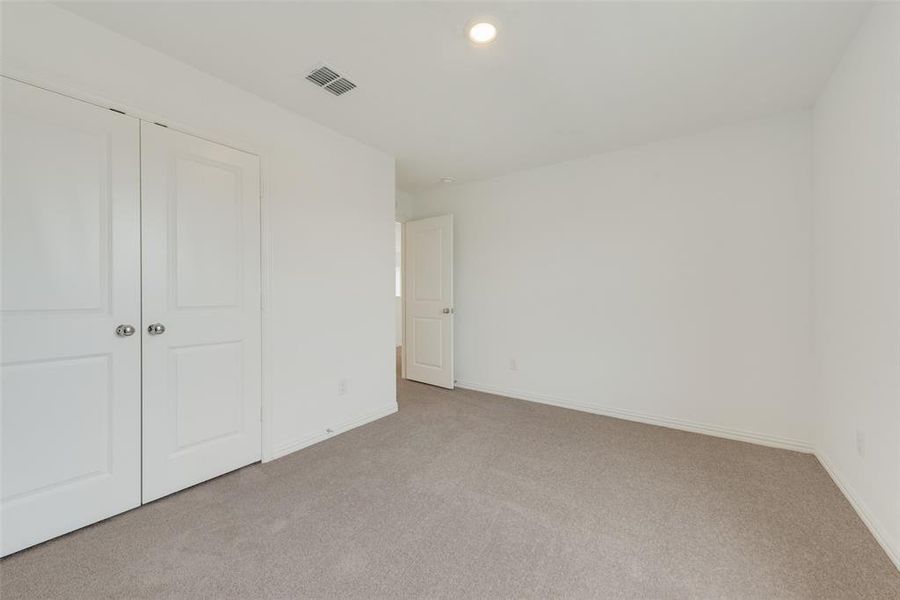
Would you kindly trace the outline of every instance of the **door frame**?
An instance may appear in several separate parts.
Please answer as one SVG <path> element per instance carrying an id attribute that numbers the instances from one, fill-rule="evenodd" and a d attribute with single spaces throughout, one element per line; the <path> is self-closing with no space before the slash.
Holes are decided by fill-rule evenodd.
<path id="1" fill-rule="evenodd" d="M 272 419 L 274 402 L 271 396 L 271 352 L 269 347 L 271 326 L 268 308 L 271 291 L 272 240 L 271 231 L 271 215 L 266 196 L 264 155 L 256 145 L 245 139 L 229 141 L 221 132 L 206 131 L 123 102 L 119 102 L 69 85 L 65 85 L 13 69 L 0 71 L 0 76 L 78 101 L 122 113 L 132 118 L 161 126 L 214 143 L 229 147 L 258 157 L 260 174 L 260 348 L 261 384 L 260 396 L 261 406 L 261 463 L 277 458 L 267 441 L 272 438 Z"/>

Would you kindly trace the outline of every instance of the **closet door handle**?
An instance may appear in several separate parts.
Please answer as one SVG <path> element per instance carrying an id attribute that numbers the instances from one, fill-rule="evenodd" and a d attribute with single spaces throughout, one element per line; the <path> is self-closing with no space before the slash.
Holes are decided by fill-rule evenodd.
<path id="1" fill-rule="evenodd" d="M 122 324 L 117 327 L 115 331 L 116 335 L 122 337 L 128 337 L 134 334 L 136 330 L 134 326 L 127 324 Z"/>
<path id="2" fill-rule="evenodd" d="M 154 323 L 149 325 L 147 330 L 150 335 L 160 335 L 164 333 L 166 329 L 164 325 L 160 323 Z"/>

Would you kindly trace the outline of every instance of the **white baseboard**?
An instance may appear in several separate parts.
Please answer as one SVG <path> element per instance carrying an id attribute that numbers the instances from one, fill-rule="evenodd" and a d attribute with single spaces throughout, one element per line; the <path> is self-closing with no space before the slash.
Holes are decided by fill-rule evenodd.
<path id="1" fill-rule="evenodd" d="M 576 410 L 589 413 L 713 436 L 806 453 L 813 453 L 813 447 L 809 443 L 797 440 L 718 426 L 624 409 L 606 407 L 572 401 L 555 397 L 463 381 L 457 381 L 457 387 Z"/>
<path id="2" fill-rule="evenodd" d="M 397 412 L 398 408 L 396 402 L 394 402 L 349 420 L 336 424 L 324 431 L 314 433 L 288 443 L 279 447 L 263 458 L 263 462 L 274 460 L 337 435 Z"/>
<path id="3" fill-rule="evenodd" d="M 900 545 L 889 536 L 885 529 L 869 510 L 821 451 L 816 450 L 811 444 L 805 442 L 689 421 L 628 410 L 596 406 L 533 393 L 462 381 L 457 381 L 457 387 L 523 400 L 556 406 L 595 414 L 666 427 L 766 446 L 814 454 L 833 481 L 850 503 L 868 529 L 896 567 L 900 571 Z"/>
<path id="4" fill-rule="evenodd" d="M 891 538 L 881 523 L 872 513 L 858 495 L 839 473 L 833 463 L 820 451 L 816 451 L 815 455 L 822 466 L 848 501 L 897 569 L 900 570 L 900 544 Z"/>

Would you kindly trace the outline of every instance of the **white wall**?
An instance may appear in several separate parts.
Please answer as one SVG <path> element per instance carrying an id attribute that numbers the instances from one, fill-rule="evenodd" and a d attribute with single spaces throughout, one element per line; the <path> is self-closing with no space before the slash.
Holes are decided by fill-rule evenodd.
<path id="1" fill-rule="evenodd" d="M 394 367 L 393 232 L 394 210 L 394 167 L 393 158 L 333 132 L 186 65 L 82 19 L 61 8 L 43 3 L 2 4 L 2 72 L 46 87 L 146 114 L 171 126 L 258 153 L 261 158 L 266 249 L 267 305 L 264 311 L 264 401 L 263 456 L 270 458 L 324 438 L 326 427 L 337 431 L 396 409 Z M 348 394 L 337 396 L 339 379 L 349 379 Z"/>
<path id="2" fill-rule="evenodd" d="M 395 205 L 395 215 L 396 221 L 402 223 L 412 219 L 414 197 L 408 192 L 398 189 L 396 190 Z"/>
<path id="3" fill-rule="evenodd" d="M 729 436 L 807 449 L 811 438 L 809 418 L 810 366 L 810 118 L 803 112 L 738 125 L 703 134 L 537 169 L 475 183 L 440 188 L 415 194 L 415 218 L 445 213 L 455 214 L 456 366 L 458 385 Z"/>
<path id="4" fill-rule="evenodd" d="M 838 480 L 900 568 L 900 5 L 875 6 L 829 81 L 814 110 L 814 224 L 815 256 L 814 287 L 816 353 L 815 387 L 816 413 L 821 419 L 816 442 L 821 460 Z M 863 456 L 857 450 L 857 431 L 864 436 Z"/>

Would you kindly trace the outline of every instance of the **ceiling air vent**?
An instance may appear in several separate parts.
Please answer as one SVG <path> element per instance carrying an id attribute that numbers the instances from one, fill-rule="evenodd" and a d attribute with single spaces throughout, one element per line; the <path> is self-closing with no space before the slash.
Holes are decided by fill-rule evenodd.
<path id="1" fill-rule="evenodd" d="M 353 90 L 356 86 L 353 82 L 342 76 L 333 69 L 326 66 L 321 66 L 316 68 L 306 76 L 307 80 L 337 96 L 342 95 Z"/>
<path id="2" fill-rule="evenodd" d="M 337 96 L 344 94 L 354 89 L 356 85 L 347 79 L 342 77 L 324 87 L 325 89 Z"/>

